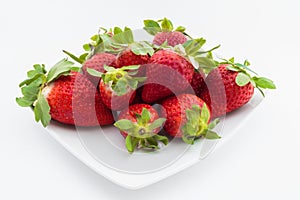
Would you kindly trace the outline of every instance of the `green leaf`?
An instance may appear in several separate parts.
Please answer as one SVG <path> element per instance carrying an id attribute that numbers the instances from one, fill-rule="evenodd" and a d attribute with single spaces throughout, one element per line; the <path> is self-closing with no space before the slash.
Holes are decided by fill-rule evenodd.
<path id="1" fill-rule="evenodd" d="M 165 145 L 167 145 L 169 141 L 167 137 L 165 136 L 157 135 L 152 136 L 157 140 L 160 141 Z"/>
<path id="2" fill-rule="evenodd" d="M 195 56 L 197 57 L 194 57 L 194 59 L 197 63 L 198 61 L 199 67 L 200 68 L 204 69 L 207 73 L 213 69 L 217 67 L 217 66 L 214 60 L 206 57 Z"/>
<path id="3" fill-rule="evenodd" d="M 49 83 L 56 79 L 57 78 L 62 74 L 69 73 L 71 72 L 71 68 L 73 67 L 74 63 L 67 60 L 68 59 L 63 59 L 54 65 L 50 70 L 47 75 L 47 83 Z"/>
<path id="4" fill-rule="evenodd" d="M 134 125 L 132 121 L 125 119 L 121 119 L 114 123 L 114 126 L 123 131 L 127 131 L 135 127 L 134 126 Z"/>
<path id="5" fill-rule="evenodd" d="M 79 64 L 83 64 L 84 61 L 86 61 L 79 58 L 73 54 L 65 50 L 63 50 L 63 53 L 67 54 L 67 55 L 75 61 L 79 63 Z"/>
<path id="6" fill-rule="evenodd" d="M 166 118 L 159 118 L 157 119 L 150 124 L 149 126 L 149 130 L 153 131 L 154 130 L 158 128 L 162 127 L 166 120 Z"/>
<path id="7" fill-rule="evenodd" d="M 114 87 L 113 88 L 113 89 L 119 97 L 120 96 L 121 96 L 126 94 L 128 90 L 127 88 L 127 84 L 126 80 L 122 79 L 119 79 L 116 83 Z"/>
<path id="8" fill-rule="evenodd" d="M 150 138 L 146 138 L 147 142 L 151 145 L 150 148 L 154 148 L 152 147 L 157 148 L 158 148 L 158 144 L 157 140 L 153 137 L 148 137 Z"/>
<path id="9" fill-rule="evenodd" d="M 183 134 L 182 139 L 183 141 L 188 144 L 193 145 L 194 143 L 195 137 L 187 137 L 184 135 Z"/>
<path id="10" fill-rule="evenodd" d="M 130 46 L 132 52 L 137 55 L 148 55 L 152 56 L 154 54 L 154 50 L 153 47 L 145 42 L 135 43 L 137 42 L 133 43 Z"/>
<path id="11" fill-rule="evenodd" d="M 253 79 L 256 84 L 256 86 L 264 89 L 276 89 L 276 87 L 272 80 L 269 79 L 264 77 L 253 77 Z"/>
<path id="12" fill-rule="evenodd" d="M 93 50 L 91 48 L 91 45 L 89 44 L 84 44 L 83 47 L 84 50 L 89 52 L 89 51 Z"/>
<path id="13" fill-rule="evenodd" d="M 250 76 L 242 72 L 240 72 L 236 77 L 235 81 L 237 85 L 241 87 L 247 85 L 250 81 L 251 78 L 249 77 Z"/>
<path id="14" fill-rule="evenodd" d="M 211 122 L 210 123 L 208 127 L 210 129 L 214 129 L 216 126 L 220 121 L 220 120 L 221 119 L 217 118 Z"/>
<path id="15" fill-rule="evenodd" d="M 140 65 L 131 65 L 129 66 L 125 66 L 120 69 L 124 70 L 136 70 L 140 68 Z"/>
<path id="16" fill-rule="evenodd" d="M 138 81 L 132 78 L 129 79 L 129 76 L 127 79 L 127 83 L 130 88 L 134 90 L 138 87 Z"/>
<path id="17" fill-rule="evenodd" d="M 235 67 L 232 65 L 227 65 L 226 68 L 228 70 L 236 72 L 239 72 L 241 70 L 239 68 Z"/>
<path id="18" fill-rule="evenodd" d="M 161 23 L 162 30 L 165 31 L 171 32 L 173 29 L 173 25 L 171 21 L 166 18 L 164 18 Z"/>
<path id="19" fill-rule="evenodd" d="M 123 32 L 121 28 L 117 27 L 114 27 L 114 32 L 113 30 L 114 35 L 119 34 Z"/>
<path id="20" fill-rule="evenodd" d="M 186 54 L 190 56 L 196 56 L 197 53 L 206 42 L 207 41 L 203 38 L 196 38 L 198 39 L 189 40 L 184 43 L 183 46 L 185 49 Z"/>
<path id="21" fill-rule="evenodd" d="M 158 33 L 159 32 L 161 32 L 161 28 L 159 24 L 156 21 L 152 20 L 144 20 L 144 24 L 145 26 L 144 28 L 149 34 L 154 35 Z"/>
<path id="22" fill-rule="evenodd" d="M 50 107 L 47 101 L 44 96 L 40 93 L 36 102 L 34 109 L 35 119 L 37 122 L 41 121 L 44 127 L 45 127 L 49 124 L 51 119 L 50 112 Z"/>
<path id="23" fill-rule="evenodd" d="M 16 102 L 17 102 L 19 106 L 23 107 L 27 107 L 31 106 L 34 102 L 36 100 L 26 99 L 26 97 L 19 97 L 21 98 L 16 98 Z"/>
<path id="24" fill-rule="evenodd" d="M 104 65 L 104 67 L 105 71 L 110 72 L 112 72 L 116 70 L 114 67 L 109 67 L 111 66 Z"/>
<path id="25" fill-rule="evenodd" d="M 205 136 L 205 138 L 210 139 L 220 139 L 221 138 L 216 132 L 209 130 L 208 130 Z"/>
<path id="26" fill-rule="evenodd" d="M 131 30 L 127 28 L 125 31 L 114 35 L 113 37 L 113 41 L 117 42 L 115 43 L 124 44 L 130 44 L 134 42 L 133 35 L 132 31 Z"/>
<path id="27" fill-rule="evenodd" d="M 183 32 L 187 29 L 186 28 L 182 26 L 179 26 L 174 30 L 179 32 Z"/>
<path id="28" fill-rule="evenodd" d="M 88 68 L 86 69 L 89 74 L 96 77 L 102 77 L 103 73 L 100 72 L 96 70 L 91 68 Z"/>
<path id="29" fill-rule="evenodd" d="M 231 57 L 228 61 L 232 63 L 234 63 L 235 60 L 233 56 L 232 59 Z"/>
<path id="30" fill-rule="evenodd" d="M 129 135 L 128 134 L 125 140 L 126 146 L 126 147 L 129 153 L 130 151 L 130 153 L 134 152 L 135 149 L 138 143 L 135 139 L 132 138 L 135 138 Z"/>
<path id="31" fill-rule="evenodd" d="M 200 115 L 201 119 L 203 119 L 205 123 L 209 123 L 208 122 L 210 118 L 210 112 L 206 104 L 204 103 L 201 109 L 201 114 Z M 195 105 L 193 106 L 197 106 L 197 107 L 199 106 Z"/>
<path id="32" fill-rule="evenodd" d="M 19 87 L 21 87 L 25 85 L 28 85 L 35 81 L 43 76 L 46 76 L 43 74 L 37 74 L 31 78 L 25 80 L 19 84 Z"/>
<path id="33" fill-rule="evenodd" d="M 144 125 L 148 124 L 148 123 L 150 120 L 151 116 L 150 115 L 150 111 L 149 113 L 148 109 L 144 108 L 142 109 L 141 118 Z"/>
<path id="34" fill-rule="evenodd" d="M 244 66 L 250 66 L 251 65 L 249 61 L 247 60 L 244 61 Z"/>

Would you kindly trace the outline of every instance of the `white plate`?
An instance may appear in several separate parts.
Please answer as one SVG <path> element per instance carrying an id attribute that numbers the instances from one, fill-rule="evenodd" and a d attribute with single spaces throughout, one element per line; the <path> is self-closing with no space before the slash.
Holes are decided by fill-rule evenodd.
<path id="1" fill-rule="evenodd" d="M 50 134 L 72 154 L 92 169 L 109 180 L 123 187 L 130 189 L 138 189 L 157 182 L 182 170 L 198 162 L 203 161 L 212 151 L 217 149 L 220 145 L 225 144 L 228 139 L 236 133 L 239 128 L 246 120 L 255 108 L 263 100 L 260 94 L 255 93 L 251 101 L 240 109 L 227 115 L 216 128 L 218 132 L 222 137 L 220 140 L 216 141 L 207 140 L 203 139 L 198 141 L 193 145 L 186 145 L 179 139 L 172 140 L 169 145 L 156 152 L 144 152 L 138 151 L 131 155 L 127 153 L 124 144 L 124 138 L 120 135 L 118 130 L 111 126 L 103 128 L 77 128 L 70 126 L 63 126 L 57 123 L 53 122 L 47 128 Z"/>

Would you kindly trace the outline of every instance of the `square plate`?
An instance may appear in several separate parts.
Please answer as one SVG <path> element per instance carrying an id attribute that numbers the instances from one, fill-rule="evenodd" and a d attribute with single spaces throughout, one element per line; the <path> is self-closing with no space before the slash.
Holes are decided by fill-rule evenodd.
<path id="1" fill-rule="evenodd" d="M 47 129 L 51 136 L 54 138 L 72 154 L 89 167 L 99 174 L 118 185 L 128 189 L 138 189 L 157 182 L 182 170 L 198 162 L 202 161 L 212 152 L 224 144 L 237 132 L 239 128 L 246 120 L 263 99 L 260 94 L 255 93 L 252 99 L 246 105 L 223 118 L 216 128 L 218 132 L 222 137 L 219 141 L 213 140 L 200 139 L 193 145 L 188 145 L 182 142 L 181 139 L 172 139 L 167 147 L 162 147 L 159 151 L 151 152 L 147 152 L 137 151 L 130 155 L 126 149 L 124 139 L 120 134 L 118 130 L 112 126 L 102 128 L 98 127 L 94 128 L 81 128 L 69 126 L 64 126 L 55 122 L 51 122 Z"/>

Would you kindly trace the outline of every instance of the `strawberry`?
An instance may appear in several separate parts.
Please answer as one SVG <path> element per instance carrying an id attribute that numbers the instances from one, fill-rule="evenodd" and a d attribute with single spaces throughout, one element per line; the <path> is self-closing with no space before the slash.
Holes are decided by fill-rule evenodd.
<path id="1" fill-rule="evenodd" d="M 221 138 L 215 132 L 211 130 L 215 127 L 219 120 L 217 119 L 210 123 L 211 115 L 210 111 L 203 100 L 196 96 L 192 94 L 180 94 L 182 95 L 170 97 L 161 102 L 162 108 L 162 116 L 166 118 L 166 122 L 164 126 L 165 131 L 170 135 L 176 137 L 181 137 L 185 142 L 189 144 L 193 144 L 195 140 L 203 136 L 208 139 L 216 139 Z"/>
<path id="2" fill-rule="evenodd" d="M 133 52 L 129 49 L 126 49 L 126 50 L 120 53 L 117 58 L 117 65 L 119 68 L 124 66 L 137 65 L 141 65 L 145 64 L 149 62 L 149 58 L 150 58 L 148 54 L 144 55 L 138 55 Z"/>
<path id="3" fill-rule="evenodd" d="M 130 66 L 126 66 L 118 69 L 108 66 L 104 66 L 104 69 L 108 72 L 102 73 L 92 69 L 87 69 L 88 73 L 95 76 L 102 77 L 102 78 L 99 84 L 99 88 L 102 100 L 105 105 L 109 108 L 113 110 L 121 110 L 131 104 L 135 96 L 137 87 L 139 82 L 142 82 L 147 78 L 143 77 L 132 77 L 133 73 L 135 75 L 140 66 L 138 65 L 134 65 Z"/>
<path id="4" fill-rule="evenodd" d="M 159 149 L 158 141 L 162 141 L 166 146 L 168 142 L 168 137 L 158 135 L 158 133 L 162 127 L 166 119 L 164 118 L 159 118 L 159 117 L 155 109 L 151 106 L 147 104 L 135 104 L 124 110 L 120 114 L 117 121 L 114 125 L 118 128 L 123 136 L 126 137 L 126 146 L 127 150 L 131 153 L 138 147 L 149 149 Z"/>
<path id="5" fill-rule="evenodd" d="M 136 76 L 145 76 L 146 66 L 148 65 L 146 65 L 149 61 L 150 60 L 150 56 L 148 54 L 144 55 L 140 55 L 136 54 L 132 51 L 129 49 L 127 49 L 119 54 L 117 58 L 117 65 L 119 68 L 124 66 L 137 65 L 141 65 Z"/>
<path id="6" fill-rule="evenodd" d="M 165 18 L 164 19 L 156 21 L 152 20 L 144 20 L 145 30 L 152 35 L 154 35 L 153 44 L 160 46 L 166 42 L 167 44 L 168 45 L 173 47 L 179 44 L 184 44 L 187 40 L 185 29 L 184 27 L 180 26 L 174 30 L 172 22 L 169 19 Z"/>
<path id="7" fill-rule="evenodd" d="M 204 83 L 205 75 L 203 71 L 201 69 L 197 70 L 195 69 L 193 77 L 191 83 L 191 88 L 188 88 L 188 92 L 191 93 L 196 94 L 194 95 L 199 96 L 201 92 L 201 88 Z"/>
<path id="8" fill-rule="evenodd" d="M 98 71 L 103 73 L 105 72 L 104 67 L 104 65 L 115 67 L 117 67 L 116 60 L 116 56 L 112 54 L 106 53 L 99 53 L 97 54 L 96 54 L 91 58 L 84 62 L 82 68 L 83 73 L 93 84 L 97 86 L 99 84 L 100 78 L 98 77 L 93 76 L 88 73 L 87 72 L 87 68 L 90 68 Z"/>
<path id="9" fill-rule="evenodd" d="M 160 46 L 161 45 L 165 42 L 167 42 L 168 45 L 173 47 L 179 44 L 184 44 L 187 40 L 186 36 L 181 32 L 177 31 L 173 31 L 171 32 L 160 32 L 156 34 L 153 40 L 153 44 Z"/>
<path id="10" fill-rule="evenodd" d="M 246 61 L 242 64 L 238 63 L 234 63 L 234 59 L 233 58 L 220 64 L 218 68 L 215 69 L 210 72 L 205 80 L 205 83 L 201 89 L 200 97 L 208 104 L 212 111 L 212 118 L 218 117 L 235 110 L 243 106 L 250 100 L 253 95 L 255 86 L 264 96 L 262 89 L 275 89 L 276 87 L 273 82 L 269 79 L 262 77 L 255 76 L 258 74 L 249 69 L 250 62 Z M 254 76 L 250 76 L 250 73 L 257 74 Z"/>
<path id="11" fill-rule="evenodd" d="M 43 126 L 47 126 L 52 119 L 62 123 L 80 126 L 95 126 L 112 124 L 114 121 L 112 113 L 102 102 L 96 87 L 83 75 L 74 71 L 73 63 L 65 59 L 57 63 L 47 74 L 44 65 L 34 65 L 34 70 L 28 71 L 28 79 L 24 81 L 20 84 L 21 89 L 24 96 L 16 99 L 19 105 L 25 107 L 33 107 L 36 121 L 42 121 Z"/>
<path id="12" fill-rule="evenodd" d="M 185 58 L 177 53 L 173 51 L 167 50 L 159 50 L 151 57 L 150 62 L 151 66 L 147 67 L 146 75 L 147 79 L 144 86 L 142 94 L 142 98 L 146 103 L 151 103 L 171 95 L 173 93 L 177 93 L 185 90 L 188 86 L 192 79 L 194 71 L 193 65 Z"/>

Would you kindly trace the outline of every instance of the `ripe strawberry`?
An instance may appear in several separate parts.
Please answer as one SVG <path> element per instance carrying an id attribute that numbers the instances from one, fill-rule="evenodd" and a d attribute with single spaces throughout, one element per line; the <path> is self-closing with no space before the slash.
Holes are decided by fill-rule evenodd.
<path id="1" fill-rule="evenodd" d="M 100 53 L 96 54 L 91 58 L 84 62 L 83 66 L 82 67 L 83 74 L 95 85 L 97 86 L 99 84 L 100 78 L 101 77 L 96 77 L 91 75 L 88 73 L 87 72 L 87 68 L 93 69 L 103 73 L 105 72 L 104 67 L 104 65 L 115 67 L 117 67 L 116 60 L 116 56 L 112 54 L 106 53 Z"/>
<path id="2" fill-rule="evenodd" d="M 145 102 L 150 103 L 154 102 L 171 95 L 173 93 L 177 93 L 185 90 L 189 85 L 192 79 L 194 72 L 194 67 L 187 59 L 173 51 L 167 50 L 159 50 L 151 57 L 150 62 L 151 65 L 148 67 L 146 73 L 147 79 L 144 86 L 142 94 L 142 98 Z"/>
<path id="3" fill-rule="evenodd" d="M 136 76 L 145 76 L 146 68 L 147 65 L 146 65 L 149 61 L 150 60 L 150 56 L 148 54 L 144 55 L 138 55 L 133 52 L 129 49 L 127 49 L 119 54 L 117 58 L 117 64 L 118 68 L 125 66 L 136 65 L 141 65 Z"/>
<path id="4" fill-rule="evenodd" d="M 122 52 L 118 55 L 116 63 L 119 68 L 124 66 L 137 65 L 141 65 L 146 64 L 148 63 L 150 58 L 148 54 L 144 55 L 138 55 L 133 52 L 129 49 L 126 50 Z"/>
<path id="5" fill-rule="evenodd" d="M 189 90 L 186 92 L 194 94 L 197 96 L 199 96 L 201 92 L 201 88 L 204 83 L 205 85 L 204 78 L 205 80 L 205 75 L 203 71 L 200 68 L 199 70 L 195 70 L 194 73 L 192 80 L 190 86 L 191 84 L 191 87 L 187 89 Z"/>
<path id="6" fill-rule="evenodd" d="M 66 60 L 63 60 L 58 63 L 47 73 L 43 65 L 34 65 L 35 69 L 28 72 L 28 79 L 20 84 L 24 96 L 20 98 L 17 98 L 17 103 L 21 106 L 26 107 L 33 106 L 36 121 L 41 121 L 44 126 L 48 125 L 51 118 L 62 123 L 80 126 L 95 126 L 112 124 L 114 121 L 111 111 L 102 103 L 99 92 L 98 92 L 96 87 L 83 75 L 77 72 L 71 72 L 74 68 L 73 63 Z"/>
<path id="7" fill-rule="evenodd" d="M 215 69 L 210 72 L 205 80 L 205 83 L 201 89 L 200 97 L 208 104 L 212 111 L 212 118 L 218 117 L 235 110 L 239 108 L 245 104 L 250 100 L 253 95 L 254 91 L 254 87 L 258 88 L 263 94 L 262 89 L 274 89 L 276 88 L 273 82 L 269 79 L 262 77 L 250 76 L 249 72 L 257 74 L 248 68 L 249 62 L 245 61 L 244 65 L 238 63 L 234 63 L 234 59 L 229 59 L 231 60 L 225 62 Z"/>
<path id="8" fill-rule="evenodd" d="M 160 46 L 161 45 L 165 42 L 167 42 L 168 45 L 173 47 L 179 44 L 184 44 L 187 40 L 186 36 L 181 32 L 175 31 L 171 31 L 173 32 L 160 32 L 155 35 L 153 40 L 153 44 Z"/>
<path id="9" fill-rule="evenodd" d="M 166 122 L 164 126 L 165 131 L 170 135 L 176 137 L 181 137 L 185 142 L 189 144 L 193 144 L 195 140 L 203 136 L 204 137 L 210 139 L 216 139 L 220 138 L 216 133 L 211 130 L 215 127 L 218 122 L 218 119 L 210 123 L 211 115 L 210 111 L 203 100 L 196 96 L 192 94 L 182 94 L 178 96 L 169 97 L 162 102 L 162 116 L 166 118 Z"/>
<path id="10" fill-rule="evenodd" d="M 124 110 L 120 114 L 117 121 L 114 125 L 118 128 L 123 136 L 126 137 L 126 148 L 131 154 L 137 147 L 149 149 L 159 149 L 158 141 L 162 141 L 166 146 L 168 142 L 168 138 L 164 136 L 157 135 L 166 119 L 164 118 L 159 118 L 159 117 L 155 109 L 151 106 L 147 104 L 135 104 Z"/>
<path id="11" fill-rule="evenodd" d="M 186 36 L 185 29 L 184 27 L 180 26 L 174 30 L 172 22 L 169 19 L 165 18 L 164 19 L 156 21 L 152 20 L 144 20 L 145 30 L 152 35 L 154 35 L 153 44 L 160 46 L 166 42 L 167 44 L 168 45 L 173 47 L 179 44 L 184 44 L 187 40 Z"/>
<path id="12" fill-rule="evenodd" d="M 138 65 L 134 65 L 130 66 L 126 66 L 118 69 L 104 65 L 104 69 L 108 72 L 102 73 L 92 69 L 86 69 L 90 74 L 95 76 L 102 77 L 102 78 L 99 84 L 99 88 L 102 100 L 105 105 L 109 108 L 113 110 L 121 110 L 129 106 L 132 102 L 134 98 L 136 93 L 135 91 L 138 86 L 138 83 L 144 81 L 146 77 L 132 77 L 131 74 L 136 74 L 136 72 L 140 66 Z M 128 70 L 136 70 L 134 71 L 126 71 Z"/>

